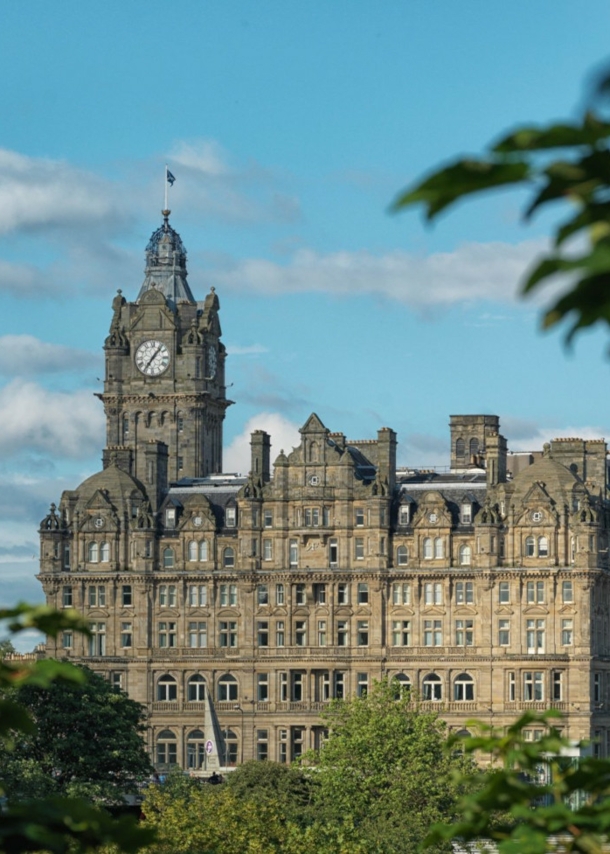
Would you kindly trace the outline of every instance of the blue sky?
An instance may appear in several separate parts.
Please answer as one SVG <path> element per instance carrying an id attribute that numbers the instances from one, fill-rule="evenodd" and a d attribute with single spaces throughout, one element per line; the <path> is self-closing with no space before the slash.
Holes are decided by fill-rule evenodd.
<path id="1" fill-rule="evenodd" d="M 295 442 L 296 429 L 314 409 L 330 429 L 365 439 L 387 424 L 398 431 L 400 464 L 444 464 L 448 454 L 448 415 L 478 412 L 499 414 L 511 448 L 536 448 L 553 435 L 610 436 L 607 336 L 602 330 L 581 337 L 570 355 L 558 335 L 538 333 L 538 306 L 514 298 L 520 274 L 543 247 L 552 220 L 545 216 L 525 229 L 518 218 L 522 195 L 510 192 L 459 207 L 430 230 L 417 212 L 391 217 L 387 208 L 398 191 L 431 167 L 458 153 L 477 153 L 488 141 L 521 121 L 546 122 L 581 111 L 589 72 L 607 57 L 610 6 L 593 0 L 583 7 L 561 0 L 394 2 L 160 2 L 156 0 L 96 3 L 31 1 L 4 5 L 0 46 L 0 313 L 0 474 L 4 507 L 0 527 L 0 600 L 36 599 L 36 527 L 49 502 L 98 468 L 103 438 L 101 407 L 91 393 L 100 389 L 101 351 L 117 286 L 134 299 L 142 281 L 144 245 L 160 221 L 165 161 L 177 178 L 171 193 L 172 220 L 189 250 L 190 285 L 199 299 L 214 284 L 220 296 L 232 399 L 225 432 L 226 470 L 244 469 L 249 431 L 261 426 L 272 431 L 274 452 Z"/>

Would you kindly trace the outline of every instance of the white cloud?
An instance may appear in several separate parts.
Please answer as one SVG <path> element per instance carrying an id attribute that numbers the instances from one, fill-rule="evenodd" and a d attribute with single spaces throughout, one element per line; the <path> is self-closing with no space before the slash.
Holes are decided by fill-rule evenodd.
<path id="1" fill-rule="evenodd" d="M 321 292 L 343 296 L 371 294 L 402 302 L 420 309 L 448 306 L 462 301 L 485 300 L 508 302 L 514 301 L 519 281 L 527 267 L 544 248 L 544 241 L 532 240 L 513 245 L 498 242 L 463 244 L 452 252 L 437 253 L 422 257 L 402 251 L 378 255 L 365 251 L 353 252 L 343 251 L 324 255 L 309 249 L 301 249 L 295 253 L 291 263 L 283 265 L 264 259 L 247 259 L 209 272 L 208 277 L 217 288 L 226 288 L 271 296 L 290 293 Z"/>
<path id="2" fill-rule="evenodd" d="M 88 351 L 50 343 L 42 341 L 32 335 L 0 335 L 0 374 L 15 376 L 26 376 L 43 373 L 52 373 L 87 370 L 94 366 L 99 367 L 101 363 L 101 357 Z"/>
<path id="3" fill-rule="evenodd" d="M 102 406 L 89 391 L 61 392 L 47 390 L 35 383 L 17 379 L 0 389 L 0 422 L 2 426 L 0 433 L 0 453 L 7 454 L 32 451 L 70 458 L 83 459 L 99 451 L 104 439 L 104 418 Z"/>
<path id="4" fill-rule="evenodd" d="M 223 149 L 215 140 L 204 139 L 191 143 L 181 141 L 176 144 L 170 156 L 171 162 L 215 178 L 227 176 L 230 172 L 227 153 Z"/>
<path id="5" fill-rule="evenodd" d="M 118 194 L 113 193 L 109 182 L 92 173 L 77 168 L 64 161 L 32 157 L 5 149 L 0 149 L 0 234 L 21 230 L 32 230 L 51 227 L 77 227 L 123 219 L 123 210 L 118 203 Z"/>
<path id="6" fill-rule="evenodd" d="M 255 344 L 246 346 L 232 345 L 227 345 L 227 354 L 237 356 L 248 355 L 256 355 L 269 352 L 268 348 L 260 344 Z"/>
<path id="7" fill-rule="evenodd" d="M 511 434 L 508 429 L 501 428 L 507 436 L 509 451 L 541 451 L 544 444 L 558 438 L 567 438 L 576 437 L 584 440 L 595 439 L 602 439 L 610 436 L 610 430 L 592 426 L 581 426 L 555 427 L 537 426 L 532 429 L 530 433 L 523 431 L 515 438 L 511 438 Z"/>
<path id="8" fill-rule="evenodd" d="M 263 430 L 270 434 L 271 440 L 271 463 L 283 449 L 287 454 L 300 443 L 299 425 L 277 413 L 269 412 L 263 412 L 248 420 L 242 433 L 235 437 L 224 453 L 224 462 L 223 467 L 226 472 L 235 472 L 246 474 L 250 471 L 251 455 L 250 443 L 251 433 L 256 430 Z"/>

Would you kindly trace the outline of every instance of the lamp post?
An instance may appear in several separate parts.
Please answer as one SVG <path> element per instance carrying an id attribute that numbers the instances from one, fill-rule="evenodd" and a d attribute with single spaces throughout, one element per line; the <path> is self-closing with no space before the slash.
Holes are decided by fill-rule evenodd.
<path id="1" fill-rule="evenodd" d="M 243 755 L 244 751 L 243 747 L 244 735 L 244 727 L 243 723 L 244 717 L 244 712 L 239 703 L 234 705 L 234 710 L 240 712 L 240 764 L 243 764 Z"/>

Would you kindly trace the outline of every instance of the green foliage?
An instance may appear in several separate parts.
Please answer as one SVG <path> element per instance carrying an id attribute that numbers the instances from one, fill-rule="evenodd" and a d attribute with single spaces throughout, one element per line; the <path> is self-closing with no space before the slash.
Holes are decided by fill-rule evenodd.
<path id="1" fill-rule="evenodd" d="M 10 800 L 21 799 L 42 791 L 65 795 L 83 795 L 92 800 L 120 803 L 124 794 L 133 789 L 135 781 L 146 779 L 152 770 L 141 735 L 144 717 L 143 708 L 122 692 L 114 690 L 106 679 L 84 668 L 78 668 L 87 677 L 79 684 L 55 681 L 43 687 L 38 684 L 25 684 L 14 690 L 13 699 L 26 710 L 35 723 L 35 731 L 19 739 L 12 750 L 3 757 L 5 791 Z"/>
<path id="2" fill-rule="evenodd" d="M 480 736 L 463 739 L 455 737 L 453 742 L 461 742 L 464 752 L 490 760 L 494 768 L 489 773 L 478 769 L 464 780 L 471 791 L 463 796 L 459 806 L 460 817 L 457 822 L 439 824 L 432 829 L 426 841 L 428 847 L 457 838 L 466 841 L 493 840 L 500 854 L 545 854 L 554 849 L 548 837 L 557 837 L 564 853 L 601 854 L 608 851 L 608 833 L 610 829 L 610 761 L 590 757 L 569 759 L 561 752 L 571 745 L 552 724 L 561 714 L 552 710 L 542 714 L 526 713 L 502 734 L 495 733 L 489 726 L 474 722 L 481 732 Z M 545 727 L 545 734 L 540 741 L 525 741 L 523 730 L 533 724 Z"/>
<path id="3" fill-rule="evenodd" d="M 503 187 L 524 185 L 532 191 L 523 215 L 526 220 L 545 206 L 559 202 L 568 204 L 569 212 L 566 219 L 555 229 L 553 250 L 534 265 L 523 283 L 523 293 L 529 293 L 543 284 L 559 280 L 563 292 L 542 316 L 545 329 L 565 320 L 569 322 L 567 341 L 571 341 L 575 333 L 599 321 L 610 324 L 610 123 L 590 110 L 580 121 L 552 124 L 547 127 L 523 126 L 505 136 L 489 147 L 485 155 L 478 158 L 461 158 L 434 172 L 400 194 L 391 207 L 396 212 L 413 205 L 424 204 L 427 220 L 431 220 L 457 201 L 480 192 Z M 610 75 L 606 75 L 599 84 L 599 93 L 610 94 Z M 575 253 L 569 242 L 575 237 L 585 250 Z"/>
<path id="4" fill-rule="evenodd" d="M 436 714 L 421 711 L 409 696 L 397 697 L 395 684 L 377 683 L 367 696 L 334 703 L 325 717 L 331 733 L 319 755 L 309 757 L 315 767 L 315 806 L 322 822 L 345 829 L 355 828 L 356 837 L 372 852 L 415 852 L 433 822 L 456 819 L 456 803 L 462 787 L 455 782 L 455 771 L 465 774 L 472 771 L 472 761 L 460 754 L 445 751 L 446 727 Z M 439 839 L 439 850 L 444 850 Z"/>
<path id="5" fill-rule="evenodd" d="M 21 785 L 33 798 L 5 806 L 0 812 L 0 850 L 16 854 L 20 852 L 49 851 L 55 854 L 83 854 L 103 845 L 127 852 L 134 852 L 152 841 L 153 833 L 139 827 L 131 816 L 116 821 L 105 811 L 75 798 L 38 797 L 49 790 L 49 775 L 34 757 L 23 757 L 20 765 Z M 5 696 L 8 691 L 12 697 L 0 700 L 0 756 L 2 763 L 0 774 L 0 795 L 6 786 L 5 777 L 10 776 L 9 763 L 13 763 L 24 745 L 35 743 L 38 737 L 33 719 L 15 697 L 23 691 L 48 691 L 56 687 L 69 688 L 74 691 L 85 682 L 85 672 L 71 665 L 50 660 L 8 660 L 0 655 L 0 690 Z M 13 608 L 0 610 L 0 619 L 12 634 L 32 627 L 54 636 L 60 631 L 68 628 L 87 633 L 81 617 L 73 611 L 55 612 L 45 606 L 30 607 L 22 603 Z M 67 731 L 71 728 L 71 719 L 66 715 L 63 728 Z M 89 736 L 96 738 L 93 730 Z"/>
<path id="6" fill-rule="evenodd" d="M 300 768 L 270 761 L 260 762 L 254 760 L 243 764 L 227 776 L 226 785 L 239 799 L 247 799 L 262 803 L 272 800 L 279 805 L 285 818 L 301 826 L 309 825 L 313 821 L 312 800 L 315 781 Z"/>

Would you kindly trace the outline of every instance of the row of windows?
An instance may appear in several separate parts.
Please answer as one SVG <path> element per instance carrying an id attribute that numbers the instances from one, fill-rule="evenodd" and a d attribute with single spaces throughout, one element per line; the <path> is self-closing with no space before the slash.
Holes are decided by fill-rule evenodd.
<path id="1" fill-rule="evenodd" d="M 272 589 L 276 606 L 286 605 L 286 584 L 276 583 L 273 590 L 271 585 L 261 584 L 256 587 L 256 604 L 261 607 L 272 604 Z M 422 587 L 422 601 L 425 606 L 443 605 L 445 586 L 442 582 L 425 582 Z M 455 581 L 453 585 L 455 605 L 475 605 L 475 585 L 473 581 Z M 546 586 L 543 580 L 525 582 L 523 599 L 528 604 L 544 604 L 546 600 Z M 393 582 L 391 590 L 391 601 L 394 606 L 412 605 L 412 588 L 410 582 Z M 204 607 L 208 605 L 208 585 L 187 585 L 186 601 L 189 607 Z M 157 600 L 160 607 L 178 607 L 178 585 L 162 584 L 157 587 Z M 238 605 L 238 584 L 219 584 L 217 604 L 225 607 Z M 107 603 L 106 585 L 88 585 L 86 589 L 86 602 L 89 607 L 105 607 Z M 328 605 L 329 585 L 322 583 L 312 584 L 311 594 L 316 605 Z M 292 584 L 294 605 L 300 606 L 308 605 L 308 586 L 304 583 Z M 351 584 L 338 582 L 336 589 L 336 605 L 349 605 L 351 600 Z M 118 593 L 118 600 L 123 607 L 133 606 L 133 590 L 131 584 L 123 584 Z M 498 583 L 498 603 L 510 605 L 512 596 L 510 582 L 502 581 Z M 561 601 L 565 604 L 574 603 L 573 581 L 565 579 L 561 584 Z M 369 587 L 366 582 L 357 583 L 355 604 L 362 605 L 369 604 Z M 73 585 L 64 585 L 62 589 L 62 603 L 64 607 L 74 607 Z"/>
<path id="2" fill-rule="evenodd" d="M 314 639 L 309 637 L 309 624 L 307 620 L 294 620 L 291 625 L 284 620 L 258 620 L 256 624 L 256 642 L 258 647 L 267 648 L 273 644 L 280 648 L 288 645 L 301 646 L 316 645 L 325 648 L 331 641 L 328 620 L 316 620 Z M 546 646 L 546 621 L 542 619 L 526 619 L 525 624 L 525 644 L 528 654 L 544 654 Z M 438 619 L 422 620 L 420 636 L 423 646 L 431 647 L 444 646 L 446 642 L 443 619 Z M 458 619 L 454 621 L 453 645 L 461 647 L 475 646 L 475 621 L 471 619 Z M 187 643 L 190 648 L 208 648 L 208 624 L 204 619 L 187 622 Z M 163 620 L 157 623 L 157 646 L 162 649 L 178 647 L 178 627 L 176 621 Z M 391 645 L 395 647 L 407 647 L 412 645 L 412 620 L 391 620 Z M 221 620 L 218 624 L 218 645 L 222 648 L 238 648 L 238 622 L 234 620 Z M 106 623 L 93 621 L 90 625 L 89 655 L 105 655 Z M 350 620 L 337 620 L 335 624 L 335 642 L 337 646 L 346 647 L 350 645 Z M 357 620 L 355 626 L 355 645 L 363 647 L 369 646 L 370 634 L 370 620 Z M 574 642 L 574 622 L 572 618 L 562 618 L 560 624 L 560 646 L 572 646 Z M 131 621 L 120 621 L 119 646 L 127 650 L 133 646 L 133 625 Z M 498 646 L 511 646 L 511 624 L 509 619 L 499 619 L 498 624 Z M 63 645 L 66 650 L 72 648 L 73 638 L 71 630 L 63 633 Z M 292 625 L 292 638 L 288 635 L 287 628 Z"/>

